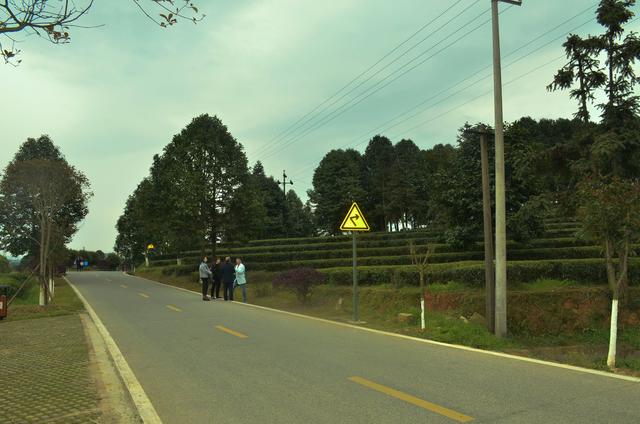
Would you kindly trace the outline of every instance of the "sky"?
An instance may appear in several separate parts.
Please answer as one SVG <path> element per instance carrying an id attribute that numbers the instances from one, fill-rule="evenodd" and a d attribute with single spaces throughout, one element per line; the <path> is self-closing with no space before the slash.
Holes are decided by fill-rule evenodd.
<path id="1" fill-rule="evenodd" d="M 455 143 L 458 129 L 466 122 L 493 122 L 491 51 L 490 0 L 332 0 L 321 2 L 309 0 L 193 0 L 207 16 L 196 25 L 186 21 L 167 29 L 156 27 L 128 0 L 117 2 L 98 0 L 81 24 L 99 28 L 73 28 L 71 44 L 53 45 L 36 37 L 20 37 L 21 63 L 18 67 L 0 65 L 0 76 L 3 87 L 0 103 L 0 170 L 5 167 L 25 139 L 47 133 L 71 163 L 88 175 L 94 195 L 89 204 L 89 213 L 69 247 L 112 251 L 116 234 L 115 225 L 128 197 L 147 174 L 153 158 L 194 117 L 204 113 L 218 116 L 244 148 L 251 164 L 262 160 L 267 173 L 278 177 L 284 169 L 294 182 L 293 188 L 305 200 L 317 162 L 331 149 L 351 147 L 363 151 L 370 136 L 380 133 L 396 142 L 408 137 L 425 149 L 439 143 Z M 594 19 L 596 0 L 525 0 L 522 7 L 500 4 L 505 121 L 512 121 L 526 115 L 535 118 L 570 118 L 577 107 L 566 92 L 548 93 L 545 88 L 564 61 L 562 43 L 568 31 L 583 35 L 601 32 Z M 401 114 L 422 102 L 422 106 L 408 114 Z M 637 21 L 628 28 L 640 31 Z"/>

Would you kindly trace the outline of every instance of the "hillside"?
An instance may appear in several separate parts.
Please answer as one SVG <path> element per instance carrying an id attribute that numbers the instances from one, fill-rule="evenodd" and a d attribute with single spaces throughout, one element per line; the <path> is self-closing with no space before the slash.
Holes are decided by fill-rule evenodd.
<path id="1" fill-rule="evenodd" d="M 408 243 L 413 242 L 422 252 L 431 244 L 436 248 L 431 260 L 432 268 L 429 281 L 444 283 L 454 281 L 473 286 L 482 285 L 484 281 L 483 248 L 481 241 L 466 249 L 460 249 L 438 242 L 439 234 L 433 231 L 409 231 L 394 233 L 371 233 L 358 235 L 358 259 L 359 279 L 362 284 L 382 284 L 413 285 L 418 283 L 418 278 L 412 267 Z M 565 279 L 587 284 L 605 284 L 606 277 L 600 248 L 576 237 L 577 224 L 573 222 L 554 222 L 549 220 L 543 237 L 525 244 L 510 241 L 508 245 L 508 281 L 527 283 L 542 278 Z M 299 267 L 312 267 L 325 274 L 327 284 L 351 284 L 351 241 L 349 236 L 327 237 L 257 240 L 242 244 L 237 243 L 221 244 L 218 249 L 218 256 L 241 257 L 250 271 L 279 271 Z M 150 263 L 151 268 L 161 268 L 163 275 L 188 275 L 195 272 L 201 253 L 195 250 L 175 254 L 155 256 Z M 640 260 L 633 258 L 630 268 L 632 284 L 636 284 L 640 275 Z"/>

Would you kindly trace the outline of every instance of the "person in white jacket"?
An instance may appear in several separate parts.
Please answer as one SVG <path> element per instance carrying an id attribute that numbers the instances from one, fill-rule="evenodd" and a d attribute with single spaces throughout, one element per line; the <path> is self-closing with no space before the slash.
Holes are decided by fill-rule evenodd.
<path id="1" fill-rule="evenodd" d="M 243 303 L 247 303 L 246 280 L 246 270 L 245 266 L 240 258 L 236 258 L 236 264 L 234 268 L 235 270 L 235 286 L 240 286 L 242 289 Z"/>

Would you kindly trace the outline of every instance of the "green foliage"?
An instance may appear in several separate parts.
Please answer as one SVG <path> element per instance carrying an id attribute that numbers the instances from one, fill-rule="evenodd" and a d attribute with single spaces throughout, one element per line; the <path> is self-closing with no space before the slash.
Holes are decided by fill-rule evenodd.
<path id="1" fill-rule="evenodd" d="M 363 184 L 366 191 L 366 200 L 363 205 L 367 213 L 366 218 L 373 231 L 385 231 L 390 218 L 390 191 L 389 182 L 391 173 L 390 166 L 394 161 L 394 148 L 392 142 L 387 138 L 379 135 L 372 138 L 369 142 L 363 156 Z"/>
<path id="2" fill-rule="evenodd" d="M 90 268 L 95 269 L 109 271 L 117 270 L 121 263 L 121 259 L 116 253 L 110 253 L 106 254 L 100 250 L 96 251 L 76 250 L 67 250 L 64 259 L 64 265 L 74 268 L 75 264 L 75 260 L 79 257 L 89 262 Z"/>
<path id="3" fill-rule="evenodd" d="M 421 188 L 424 184 L 422 171 L 423 167 L 421 151 L 413 141 L 409 140 L 403 139 L 394 146 L 394 160 L 387 166 L 390 166 L 390 174 L 388 184 L 389 191 L 387 198 L 389 205 L 389 215 L 392 221 L 396 223 L 396 229 L 416 228 L 418 224 L 417 219 L 418 214 L 417 212 L 422 204 L 421 199 Z"/>
<path id="4" fill-rule="evenodd" d="M 6 295 L 7 295 L 9 299 L 13 296 L 22 284 L 27 277 L 27 274 L 15 272 L 2 272 L 0 275 L 0 285 L 4 285 L 8 287 Z M 23 299 L 26 295 L 24 292 L 19 295 Z M 0 292 L 0 294 L 5 294 L 4 292 Z"/>
<path id="5" fill-rule="evenodd" d="M 5 274 L 10 272 L 12 268 L 10 263 L 7 258 L 1 255 L 0 256 L 0 274 Z"/>
<path id="6" fill-rule="evenodd" d="M 632 253 L 632 243 L 640 241 L 640 182 L 636 180 L 625 180 L 615 177 L 608 181 L 597 179 L 588 179 L 582 182 L 578 194 L 580 201 L 580 206 L 578 215 L 583 227 L 584 235 L 601 245 L 605 256 L 608 282 L 616 300 L 620 295 L 624 297 L 629 280 L 628 269 L 629 257 Z M 619 259 L 619 266 L 616 271 L 613 262 L 614 258 Z"/>
<path id="7" fill-rule="evenodd" d="M 77 224 L 88 214 L 87 203 L 91 194 L 88 190 L 88 181 L 82 173 L 68 164 L 60 152 L 47 135 L 36 139 L 30 138 L 22 144 L 13 159 L 6 168 L 0 182 L 0 245 L 7 251 L 16 256 L 27 254 L 37 255 L 41 248 L 46 249 L 48 254 L 63 248 L 77 230 Z M 42 240 L 43 232 L 51 235 Z"/>
<path id="8" fill-rule="evenodd" d="M 589 122 L 590 116 L 588 106 L 595 98 L 594 91 L 604 85 L 606 81 L 606 75 L 602 72 L 598 58 L 593 56 L 594 46 L 593 40 L 587 39 L 583 39 L 577 35 L 571 34 L 563 45 L 569 62 L 557 72 L 552 83 L 546 88 L 550 91 L 571 89 L 570 93 L 570 97 L 578 100 L 579 104 L 578 110 L 574 115 L 575 118 L 584 122 Z M 575 84 L 579 85 L 572 89 Z"/>
<path id="9" fill-rule="evenodd" d="M 335 235 L 340 233 L 339 227 L 346 212 L 353 201 L 364 203 L 366 199 L 366 193 L 362 186 L 362 158 L 359 152 L 351 149 L 347 150 L 333 150 L 326 154 L 314 172 L 313 181 L 313 190 L 308 191 L 309 199 L 315 210 L 316 225 L 323 233 Z"/>
<path id="10" fill-rule="evenodd" d="M 507 224 L 507 232 L 514 241 L 526 243 L 531 240 L 541 237 L 544 232 L 544 224 L 545 206 L 543 202 L 537 198 L 531 198 L 516 212 L 509 217 Z"/>
<path id="11" fill-rule="evenodd" d="M 251 188 L 246 186 L 248 178 L 247 160 L 242 145 L 236 141 L 219 119 L 205 114 L 195 118 L 165 147 L 161 156 L 156 156 L 149 177 L 142 182 L 129 200 L 117 226 L 119 234 L 116 244 L 116 251 L 126 257 L 134 259 L 144 253 L 146 244 L 153 242 L 159 250 L 179 251 L 195 244 L 203 248 L 207 244 L 214 249 L 219 238 L 224 238 L 229 230 L 225 225 L 231 215 L 253 212 L 254 208 L 249 206 Z M 249 197 L 239 199 L 242 194 Z"/>
<path id="12" fill-rule="evenodd" d="M 525 283 L 543 278 L 572 280 L 583 284 L 604 284 L 607 280 L 603 259 L 578 259 L 571 260 L 510 261 L 507 265 L 508 281 Z M 446 283 L 452 281 L 460 282 L 471 287 L 482 287 L 484 283 L 484 265 L 480 262 L 461 262 L 454 264 L 433 264 L 427 278 L 431 282 Z M 385 284 L 395 280 L 404 285 L 419 285 L 418 277 L 410 266 L 364 266 L 359 268 L 359 281 L 363 284 Z M 337 268 L 319 269 L 321 273 L 325 274 L 327 283 L 341 285 L 351 284 L 351 268 Z M 634 258 L 630 261 L 629 268 L 630 280 L 636 284 L 640 281 L 640 261 Z"/>

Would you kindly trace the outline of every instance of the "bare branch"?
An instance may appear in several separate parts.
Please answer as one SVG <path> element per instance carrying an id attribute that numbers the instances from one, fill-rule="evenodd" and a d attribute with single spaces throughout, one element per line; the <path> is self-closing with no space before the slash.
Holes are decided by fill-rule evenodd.
<path id="1" fill-rule="evenodd" d="M 15 41 L 9 34 L 18 34 L 35 35 L 46 38 L 54 44 L 65 44 L 70 42 L 71 36 L 69 32 L 70 28 L 95 28 L 103 25 L 91 26 L 82 26 L 75 23 L 85 16 L 93 6 L 95 0 L 2 0 L 0 4 L 0 35 Z M 204 19 L 205 15 L 189 0 L 132 0 L 135 4 L 146 17 L 160 27 L 167 27 L 177 24 L 180 19 L 196 23 Z M 13 47 L 10 49 L 0 48 L 0 53 L 6 64 L 11 64 L 15 66 L 21 62 L 15 58 L 21 52 Z M 156 7 L 161 12 L 155 15 L 149 11 L 149 7 Z M 145 7 L 144 2 L 154 5 Z M 82 2 L 81 6 L 77 5 L 75 1 Z"/>

